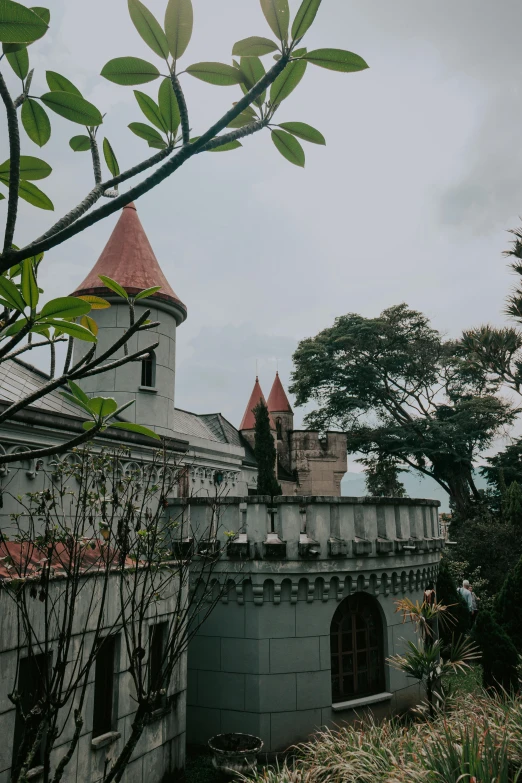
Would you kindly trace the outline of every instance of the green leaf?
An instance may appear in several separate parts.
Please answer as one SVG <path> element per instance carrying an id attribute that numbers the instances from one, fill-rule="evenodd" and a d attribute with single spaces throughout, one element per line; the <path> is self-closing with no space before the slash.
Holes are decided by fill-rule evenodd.
<path id="1" fill-rule="evenodd" d="M 167 39 L 163 30 L 154 16 L 140 0 L 128 0 L 128 8 L 131 19 L 138 32 L 147 45 L 159 56 L 166 60 L 169 55 L 169 49 Z"/>
<path id="2" fill-rule="evenodd" d="M 163 149 L 167 148 L 167 143 L 162 140 L 160 141 L 148 141 L 148 146 L 155 149 Z"/>
<path id="3" fill-rule="evenodd" d="M 81 399 L 74 394 L 69 393 L 64 391 L 60 391 L 60 395 L 65 398 L 68 402 L 81 408 L 91 416 L 91 411 L 87 403 L 90 402 L 90 398 L 85 395 L 87 401 Z M 94 422 L 92 422 L 92 423 L 94 427 Z"/>
<path id="4" fill-rule="evenodd" d="M 304 168 L 305 164 L 305 154 L 301 145 L 293 135 L 281 130 L 273 130 L 271 136 L 274 144 L 278 150 L 287 160 L 296 165 Z"/>
<path id="5" fill-rule="evenodd" d="M 76 297 L 59 297 L 50 301 L 44 305 L 39 315 L 39 318 L 45 318 L 49 317 L 56 318 L 77 318 L 90 312 L 91 308 L 90 304 Z"/>
<path id="6" fill-rule="evenodd" d="M 80 400 L 86 404 L 88 404 L 90 399 L 84 391 L 73 381 L 69 380 L 68 385 L 74 397 Z"/>
<path id="7" fill-rule="evenodd" d="M 167 129 L 163 120 L 159 107 L 151 97 L 140 91 L 134 89 L 134 94 L 141 110 L 148 120 L 160 130 L 165 133 Z"/>
<path id="8" fill-rule="evenodd" d="M 317 130 L 308 124 L 300 122 L 287 122 L 285 123 L 280 123 L 279 127 L 289 132 L 293 135 L 306 141 L 317 144 L 325 145 L 326 141 L 323 135 Z"/>
<path id="9" fill-rule="evenodd" d="M 24 259 L 21 264 L 22 268 L 21 283 L 21 292 L 24 300 L 33 312 L 38 304 L 39 297 L 39 293 L 34 272 L 33 264 L 30 259 Z"/>
<path id="10" fill-rule="evenodd" d="M 241 83 L 241 74 L 237 69 L 232 66 L 215 62 L 200 62 L 187 67 L 185 71 L 194 77 L 211 84 L 221 86 L 229 86 Z"/>
<path id="11" fill-rule="evenodd" d="M 139 292 L 134 298 L 137 301 L 148 297 L 151 296 L 157 292 L 161 290 L 161 286 L 154 286 L 156 287 L 151 287 L 147 289 L 145 289 Z"/>
<path id="12" fill-rule="evenodd" d="M 113 150 L 107 138 L 104 138 L 103 143 L 103 151 L 106 163 L 109 170 L 113 177 L 117 177 L 120 173 L 120 168 Z"/>
<path id="13" fill-rule="evenodd" d="M 175 61 L 179 60 L 186 50 L 192 36 L 193 22 L 193 10 L 191 0 L 169 0 L 166 10 L 165 17 L 165 31 L 170 51 Z"/>
<path id="14" fill-rule="evenodd" d="M 21 180 L 19 184 L 19 197 L 31 204 L 39 208 L 52 211 L 54 210 L 54 206 L 50 199 L 37 187 L 30 182 Z M 0 181 L 9 186 L 9 179 L 4 176 L 0 175 Z"/>
<path id="15" fill-rule="evenodd" d="M 70 138 L 69 145 L 74 152 L 82 151 L 81 152 L 90 150 L 91 146 L 91 142 L 89 136 L 85 135 L 78 135 Z"/>
<path id="16" fill-rule="evenodd" d="M 288 36 L 290 18 L 290 14 L 288 0 L 260 0 L 262 11 L 267 21 L 273 32 L 278 38 L 282 42 L 287 40 Z"/>
<path id="17" fill-rule="evenodd" d="M 154 80 L 160 76 L 160 74 L 156 66 L 140 58 L 132 57 L 122 57 L 110 60 L 102 69 L 101 75 L 112 82 L 121 85 L 128 86 L 146 83 Z"/>
<path id="18" fill-rule="evenodd" d="M 21 115 L 22 124 L 29 138 L 38 146 L 43 147 L 48 141 L 51 135 L 51 126 L 48 115 L 42 106 L 38 102 L 33 99 L 29 98 L 22 104 Z"/>
<path id="19" fill-rule="evenodd" d="M 80 318 L 80 324 L 90 331 L 96 336 L 97 336 L 99 330 L 98 325 L 94 319 L 89 316 L 85 315 Z"/>
<path id="20" fill-rule="evenodd" d="M 46 178 L 51 174 L 52 168 L 45 162 L 35 157 L 29 156 L 20 156 L 20 178 L 26 180 L 37 180 Z M 0 176 L 8 177 L 10 169 L 10 161 L 9 159 L 0 165 Z"/>
<path id="21" fill-rule="evenodd" d="M 86 421 L 82 423 L 82 426 L 84 430 L 89 431 L 93 429 L 97 426 L 97 423 L 93 421 Z M 100 431 L 103 431 L 104 427 L 103 429 L 102 427 Z"/>
<path id="22" fill-rule="evenodd" d="M 278 45 L 269 39 L 262 37 L 253 36 L 239 41 L 235 43 L 232 51 L 232 55 L 237 56 L 243 56 L 247 57 L 252 56 L 262 56 L 278 49 Z"/>
<path id="23" fill-rule="evenodd" d="M 18 320 L 7 329 L 3 334 L 10 337 L 19 333 L 27 324 L 27 320 L 25 317 Z"/>
<path id="24" fill-rule="evenodd" d="M 313 23 L 319 8 L 321 4 L 322 0 L 302 0 L 302 3 L 293 22 L 291 33 L 293 40 L 301 39 L 305 34 Z"/>
<path id="25" fill-rule="evenodd" d="M 49 9 L 42 7 L 32 7 L 31 10 L 34 11 L 48 26 L 50 23 L 50 19 L 51 15 Z"/>
<path id="26" fill-rule="evenodd" d="M 52 326 L 64 333 L 81 340 L 94 343 L 96 342 L 96 338 L 94 334 L 84 327 L 75 323 L 63 320 L 57 320 L 50 318 L 48 318 L 41 322 L 44 325 Z"/>
<path id="27" fill-rule="evenodd" d="M 0 193 L 0 200 L 5 200 L 5 197 L 3 193 Z"/>
<path id="28" fill-rule="evenodd" d="M 29 70 L 29 57 L 27 47 L 21 47 L 18 51 L 9 53 L 7 50 L 7 53 L 4 46 L 3 48 L 6 58 L 14 72 L 21 80 L 25 79 Z"/>
<path id="29" fill-rule="evenodd" d="M 344 50 L 336 49 L 320 49 L 312 51 L 305 55 L 305 59 L 315 65 L 332 70 L 343 72 L 355 72 L 363 70 L 369 67 L 365 61 L 359 56 L 353 53 Z"/>
<path id="30" fill-rule="evenodd" d="M 156 129 L 146 124 L 137 122 L 133 122 L 128 125 L 129 129 L 138 136 L 146 140 L 151 143 L 161 143 L 161 148 L 167 145 L 166 144 Z"/>
<path id="31" fill-rule="evenodd" d="M 306 61 L 302 60 L 290 62 L 272 84 L 270 92 L 270 100 L 273 106 L 279 104 L 290 95 L 297 86 L 303 77 L 307 67 Z"/>
<path id="32" fill-rule="evenodd" d="M 111 422 L 109 426 L 143 435 L 159 440 L 161 439 L 159 435 L 145 426 L 128 422 Z"/>
<path id="33" fill-rule="evenodd" d="M 244 82 L 245 92 L 251 89 L 265 74 L 265 69 L 261 60 L 257 57 L 242 57 L 240 61 L 240 71 L 243 77 Z M 265 101 L 266 97 L 266 90 L 254 101 L 257 106 L 261 107 Z"/>
<path id="34" fill-rule="evenodd" d="M 233 150 L 242 147 L 242 144 L 238 140 L 234 140 L 227 143 L 225 143 L 217 147 L 207 150 L 210 152 L 221 152 Z"/>
<path id="35" fill-rule="evenodd" d="M 303 48 L 297 49 L 292 52 L 292 58 L 297 58 L 301 57 L 307 53 L 307 49 L 308 48 L 304 47 Z"/>
<path id="36" fill-rule="evenodd" d="M 89 399 L 88 407 L 94 415 L 100 418 L 104 418 L 114 413 L 118 407 L 117 403 L 113 398 L 95 397 Z"/>
<path id="37" fill-rule="evenodd" d="M 4 43 L 28 43 L 39 39 L 46 33 L 48 26 L 43 19 L 31 10 L 22 5 L 11 0 L 0 0 L 0 41 Z"/>
<path id="38" fill-rule="evenodd" d="M 8 302 L 10 307 L 21 312 L 25 311 L 26 304 L 23 299 L 17 286 L 11 281 L 0 275 L 0 295 Z"/>
<path id="39" fill-rule="evenodd" d="M 165 126 L 175 137 L 180 124 L 180 114 L 176 96 L 175 96 L 170 78 L 165 78 L 162 82 L 159 88 L 158 97 L 159 109 Z"/>
<path id="40" fill-rule="evenodd" d="M 92 310 L 105 309 L 110 308 L 110 303 L 106 300 L 97 296 L 89 295 L 82 296 L 76 297 L 90 304 Z"/>
<path id="41" fill-rule="evenodd" d="M 82 97 L 81 93 L 76 86 L 65 77 L 58 73 L 53 71 L 46 71 L 46 79 L 48 86 L 51 91 L 67 92 Z"/>
<path id="42" fill-rule="evenodd" d="M 108 277 L 103 275 L 99 275 L 99 279 L 103 282 L 105 286 L 123 298 L 128 300 L 128 294 L 122 286 L 112 279 Z"/>
<path id="43" fill-rule="evenodd" d="M 237 129 L 245 126 L 252 123 L 257 118 L 253 118 L 249 113 L 243 112 L 233 120 L 227 125 L 227 128 Z"/>
<path id="44" fill-rule="evenodd" d="M 97 126 L 103 123 L 102 115 L 96 107 L 82 97 L 72 93 L 61 91 L 52 91 L 41 96 L 41 100 L 47 107 L 66 119 L 73 122 L 89 126 Z"/>

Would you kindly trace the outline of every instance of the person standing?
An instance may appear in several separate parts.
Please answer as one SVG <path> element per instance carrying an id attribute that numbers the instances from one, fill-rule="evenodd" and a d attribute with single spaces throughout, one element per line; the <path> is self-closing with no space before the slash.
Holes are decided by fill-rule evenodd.
<path id="1" fill-rule="evenodd" d="M 469 611 L 470 615 L 472 615 L 473 609 L 473 601 L 470 586 L 469 580 L 463 580 L 462 586 L 457 589 L 457 591 L 464 601 Z"/>
<path id="2" fill-rule="evenodd" d="M 478 614 L 479 606 L 479 602 L 480 600 L 473 591 L 473 587 L 469 584 L 469 590 L 471 594 L 472 604 L 472 608 L 471 612 L 472 618 L 472 623 L 473 625 Z"/>

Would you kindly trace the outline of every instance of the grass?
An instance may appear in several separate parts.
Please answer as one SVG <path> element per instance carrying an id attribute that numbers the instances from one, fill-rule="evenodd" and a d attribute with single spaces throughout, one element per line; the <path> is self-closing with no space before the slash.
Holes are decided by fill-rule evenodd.
<path id="1" fill-rule="evenodd" d="M 189 746 L 187 750 L 187 760 L 183 779 L 183 783 L 224 783 L 230 779 L 224 776 L 216 770 L 212 765 L 210 752 L 205 748 Z"/>

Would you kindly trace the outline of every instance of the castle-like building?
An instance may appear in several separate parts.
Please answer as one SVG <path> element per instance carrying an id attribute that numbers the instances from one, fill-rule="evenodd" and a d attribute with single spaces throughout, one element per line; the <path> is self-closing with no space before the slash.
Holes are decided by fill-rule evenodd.
<path id="1" fill-rule="evenodd" d="M 278 374 L 267 400 L 277 452 L 277 474 L 284 494 L 276 499 L 257 496 L 253 409 L 264 396 L 257 378 L 239 429 L 219 413 L 196 414 L 175 407 L 176 336 L 188 310 L 163 273 L 132 203 L 125 207 L 100 258 L 74 293 L 100 295 L 110 301 L 111 308 L 96 311 L 100 352 L 123 335 L 129 324 L 128 303 L 101 284 L 100 274 L 116 280 L 130 294 L 158 285 L 161 289 L 147 300 L 136 302 L 136 317 L 150 308 L 150 320 L 159 324 L 133 338 L 129 351 L 152 347 L 144 358 L 81 381 L 86 393 L 136 403 L 121 416 L 149 427 L 161 435 L 167 451 L 182 467 L 176 492 L 165 501 L 165 514 L 186 515 L 188 529 L 207 525 L 209 504 L 218 483 L 227 500 L 222 529 L 214 532 L 221 556 L 214 576 L 223 596 L 190 644 L 187 661 L 182 661 L 168 696 L 169 708 L 146 727 L 125 776 L 132 781 L 158 780 L 184 765 L 185 740 L 204 744 L 214 734 L 245 731 L 262 737 L 267 751 L 281 751 L 323 726 L 333 726 L 369 707 L 383 714 L 403 709 L 420 698 L 419 684 L 386 666 L 386 658 L 404 650 L 404 637 L 415 638 L 411 626 L 403 626 L 394 609 L 396 597 L 422 598 L 424 586 L 436 576 L 441 548 L 436 501 L 340 497 L 341 480 L 347 469 L 346 439 L 343 433 L 294 430 L 293 411 Z M 18 508 L 16 497 L 44 489 L 57 464 L 75 455 L 52 456 L 36 462 L 23 456 L 26 449 L 58 445 L 84 430 L 78 410 L 54 390 L 0 427 L 0 452 L 20 454 L 20 460 L 0 468 L 0 489 L 3 493 L 0 523 L 7 530 Z M 115 691 L 104 695 L 106 732 L 97 736 L 93 726 L 96 697 L 95 683 L 89 684 L 78 749 L 62 780 L 66 783 L 96 783 L 124 743 L 135 712 L 125 650 L 116 646 L 111 666 Z M 5 590 L 0 594 L 0 782 L 9 779 L 17 717 L 10 696 L 24 651 L 17 647 L 16 617 L 5 606 Z M 96 438 L 92 448 L 126 446 L 127 455 L 120 468 L 137 476 L 151 463 L 157 445 L 138 433 L 107 429 Z M 14 360 L 0 363 L 0 410 L 47 382 L 48 376 L 27 363 Z M 53 752 L 52 765 L 67 751 L 66 738 Z M 84 355 L 88 346 L 76 340 L 75 361 Z M 80 608 L 75 619 L 81 625 L 88 616 Z M 9 576 L 4 562 L 0 562 L 0 580 Z M 42 773 L 36 764 L 29 777 L 37 780 Z M 166 616 L 176 610 L 166 603 L 162 610 Z"/>

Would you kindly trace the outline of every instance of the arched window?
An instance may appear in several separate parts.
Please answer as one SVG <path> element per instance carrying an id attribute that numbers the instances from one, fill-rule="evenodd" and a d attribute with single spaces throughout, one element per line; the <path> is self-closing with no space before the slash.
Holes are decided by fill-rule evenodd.
<path id="1" fill-rule="evenodd" d="M 383 625 L 376 600 L 365 593 L 356 593 L 342 601 L 332 619 L 330 635 L 331 645 L 331 665 L 332 699 L 334 704 L 382 692 L 384 688 L 384 670 Z"/>
<path id="2" fill-rule="evenodd" d="M 154 352 L 152 351 L 142 358 L 141 379 L 141 386 L 152 388 L 155 386 L 156 377 L 155 379 L 156 371 L 156 358 Z"/>
<path id="3" fill-rule="evenodd" d="M 282 425 L 282 421 L 280 417 L 279 416 L 276 420 L 276 427 L 277 439 L 279 440 L 283 440 Z"/>

